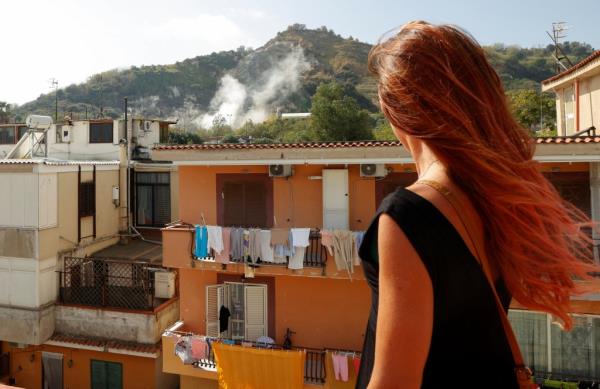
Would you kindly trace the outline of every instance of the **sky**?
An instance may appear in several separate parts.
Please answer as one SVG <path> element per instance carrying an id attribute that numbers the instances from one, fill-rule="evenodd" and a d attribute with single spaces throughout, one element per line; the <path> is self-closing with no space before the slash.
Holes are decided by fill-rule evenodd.
<path id="1" fill-rule="evenodd" d="M 597 17 L 600 13 L 600 0 L 498 0 L 494 1 L 460 0 L 255 0 L 251 1 L 233 0 L 205 1 L 195 0 L 3 0 L 0 9 L 3 37 L 0 52 L 0 101 L 22 104 L 50 91 L 52 78 L 57 79 L 59 88 L 86 81 L 91 75 L 107 70 L 154 64 L 166 64 L 215 51 L 234 49 L 240 46 L 259 47 L 290 24 L 301 23 L 310 28 L 325 26 L 344 36 L 352 36 L 366 42 L 375 43 L 382 34 L 411 20 L 420 19 L 435 23 L 450 23 L 458 25 L 470 32 L 482 44 L 503 43 L 524 46 L 545 46 L 551 42 L 546 32 L 552 29 L 552 22 L 565 21 L 569 27 L 567 40 L 583 41 L 600 50 L 600 34 L 597 29 Z"/>

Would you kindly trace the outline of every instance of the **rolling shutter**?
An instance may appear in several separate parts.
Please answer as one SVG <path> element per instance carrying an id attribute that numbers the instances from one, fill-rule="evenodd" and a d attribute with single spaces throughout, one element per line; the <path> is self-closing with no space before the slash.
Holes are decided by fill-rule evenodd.
<path id="1" fill-rule="evenodd" d="M 232 182 L 224 183 L 222 196 L 224 201 L 224 226 L 245 226 L 244 213 L 245 206 L 244 201 L 244 183 Z"/>
<path id="2" fill-rule="evenodd" d="M 245 285 L 245 338 L 249 341 L 256 341 L 257 338 L 267 335 L 267 289 L 266 285 Z"/>
<path id="3" fill-rule="evenodd" d="M 219 312 L 220 308 L 223 304 L 224 298 L 223 294 L 224 292 L 223 285 L 208 285 L 206 288 L 206 314 L 205 318 L 206 322 L 206 336 L 213 337 L 219 337 Z"/>

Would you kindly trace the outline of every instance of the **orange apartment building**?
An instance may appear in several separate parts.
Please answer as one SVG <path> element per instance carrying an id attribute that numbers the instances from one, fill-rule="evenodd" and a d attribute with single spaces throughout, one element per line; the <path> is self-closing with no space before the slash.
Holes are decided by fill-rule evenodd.
<path id="1" fill-rule="evenodd" d="M 407 153 L 398 142 L 338 142 L 334 143 L 157 146 L 153 151 L 154 160 L 171 161 L 178 169 L 179 223 L 163 229 L 163 261 L 165 266 L 178 269 L 180 280 L 180 321 L 163 334 L 163 372 L 180 375 L 180 389 L 218 387 L 214 360 L 204 360 L 198 366 L 186 365 L 173 352 L 180 335 L 190 334 L 219 336 L 215 327 L 221 306 L 242 305 L 244 314 L 220 336 L 255 341 L 258 335 L 266 335 L 280 345 L 284 342 L 286 329 L 292 329 L 292 345 L 304 351 L 304 387 L 354 387 L 354 370 L 350 364 L 349 382 L 335 380 L 327 350 L 361 351 L 370 302 L 370 292 L 359 266 L 353 266 L 353 272 L 338 269 L 333 258 L 320 245 L 318 234 L 311 235 L 311 245 L 305 257 L 303 269 L 289 269 L 284 265 L 264 263 L 253 269 L 237 261 L 224 264 L 209 260 L 196 260 L 192 255 L 195 224 L 271 228 L 295 228 L 308 227 L 314 230 L 335 228 L 359 231 L 366 229 L 381 199 L 397 187 L 409 185 L 416 179 L 415 167 Z M 600 295 L 590 295 L 574 301 L 578 327 L 569 335 L 563 335 L 546 314 L 526 311 L 515 305 L 510 315 L 529 362 L 539 372 L 559 374 L 600 375 L 600 370 L 594 361 L 600 357 L 600 335 L 589 328 L 600 328 Z M 535 158 L 541 162 L 541 167 L 563 195 L 598 220 L 600 193 L 600 138 L 539 138 Z M 235 348 L 243 360 L 254 363 L 249 349 Z M 232 298 L 236 293 L 247 297 L 240 302 Z M 535 341 L 552 337 L 555 343 Z M 595 358 L 581 359 L 584 352 Z"/>

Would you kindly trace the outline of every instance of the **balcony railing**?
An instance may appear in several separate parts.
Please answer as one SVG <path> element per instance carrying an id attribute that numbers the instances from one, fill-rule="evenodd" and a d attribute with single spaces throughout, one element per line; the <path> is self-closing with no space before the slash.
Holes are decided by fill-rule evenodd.
<path id="1" fill-rule="evenodd" d="M 294 346 L 293 345 L 292 350 L 304 350 L 306 354 L 304 372 L 304 383 L 321 385 L 325 383 L 326 379 L 326 371 L 325 364 L 326 350 L 322 349 L 316 349 Z M 207 358 L 194 362 L 193 366 L 211 371 L 216 371 L 217 366 L 212 348 L 210 348 L 210 353 L 207 354 Z M 252 342 L 243 342 L 246 344 L 252 344 L 253 347 L 268 348 L 278 350 L 284 350 L 283 346 L 275 344 L 268 344 Z M 164 333 L 169 335 L 176 334 L 182 336 L 194 336 L 188 333 L 173 331 L 168 331 Z M 239 345 L 240 341 L 228 340 Z M 339 350 L 328 349 L 330 351 L 343 351 Z M 227 341 L 224 338 L 219 341 Z M 360 355 L 360 353 L 355 354 Z"/>
<path id="2" fill-rule="evenodd" d="M 72 304 L 99 307 L 116 308 L 135 310 L 152 310 L 166 300 L 155 298 L 154 274 L 163 267 L 143 262 L 122 261 L 111 259 L 93 257 L 89 258 L 66 257 L 64 261 L 64 270 L 60 272 L 60 288 L 59 301 L 64 304 Z"/>

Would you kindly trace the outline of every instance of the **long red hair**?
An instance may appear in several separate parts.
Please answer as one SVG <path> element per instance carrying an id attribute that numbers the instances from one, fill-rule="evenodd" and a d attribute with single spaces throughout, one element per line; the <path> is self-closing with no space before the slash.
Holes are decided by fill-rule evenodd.
<path id="1" fill-rule="evenodd" d="M 589 272 L 595 271 L 590 236 L 580 227 L 591 224 L 587 216 L 573 206 L 563 201 L 553 186 L 541 173 L 537 162 L 533 161 L 534 143 L 529 133 L 519 125 L 511 115 L 500 79 L 486 59 L 484 51 L 470 35 L 451 25 L 434 25 L 419 21 L 405 24 L 395 36 L 376 45 L 369 54 L 369 70 L 378 77 L 381 108 L 392 125 L 400 131 L 424 141 L 448 169 L 451 180 L 467 195 L 484 220 L 486 252 L 488 257 L 497 267 L 514 298 L 528 308 L 548 312 L 560 318 L 567 329 L 573 324 L 569 314 L 571 295 L 579 291 L 576 280 L 590 280 Z"/>

